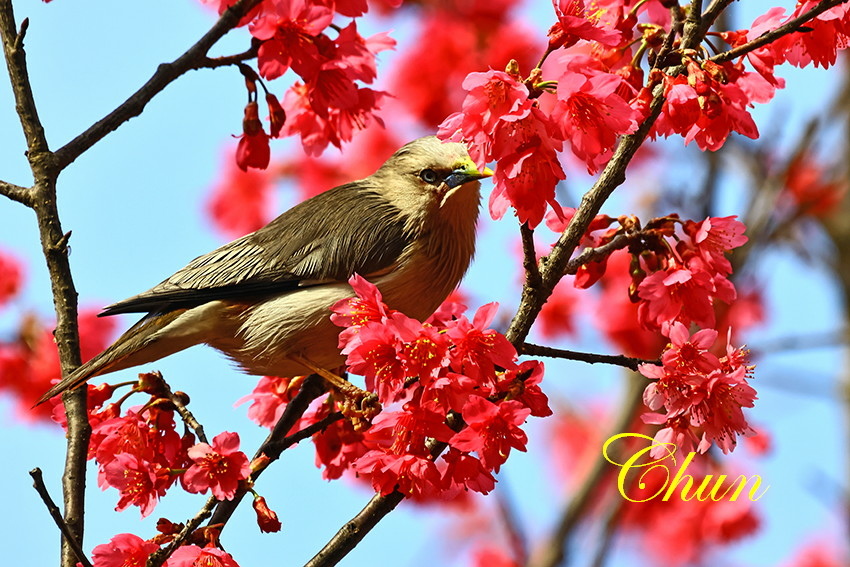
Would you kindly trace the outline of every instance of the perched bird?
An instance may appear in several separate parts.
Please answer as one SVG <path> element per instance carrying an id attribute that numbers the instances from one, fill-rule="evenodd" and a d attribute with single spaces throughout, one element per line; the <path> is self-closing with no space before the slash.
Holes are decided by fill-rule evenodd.
<path id="1" fill-rule="evenodd" d="M 202 342 L 222 351 L 250 375 L 293 376 L 341 366 L 345 360 L 337 348 L 340 329 L 330 321 L 330 305 L 354 294 L 347 280 L 356 272 L 378 286 L 387 305 L 421 321 L 430 316 L 460 282 L 472 259 L 480 197 L 478 180 L 493 174 L 488 168 L 479 171 L 461 143 L 443 143 L 433 136 L 418 139 L 402 147 L 369 177 L 333 188 L 293 207 L 262 228 L 196 259 L 154 288 L 105 308 L 101 315 L 138 312 L 147 314 L 108 348 L 64 378 L 41 397 L 38 404 L 66 390 L 80 386 L 91 377 L 155 361 Z"/>

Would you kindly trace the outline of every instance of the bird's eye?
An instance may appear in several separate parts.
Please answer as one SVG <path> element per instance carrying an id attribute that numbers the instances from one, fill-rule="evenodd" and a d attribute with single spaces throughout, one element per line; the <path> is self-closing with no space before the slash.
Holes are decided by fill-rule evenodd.
<path id="1" fill-rule="evenodd" d="M 436 184 L 439 180 L 439 176 L 434 170 L 430 169 L 425 169 L 420 172 L 420 178 L 424 181 L 429 184 Z"/>

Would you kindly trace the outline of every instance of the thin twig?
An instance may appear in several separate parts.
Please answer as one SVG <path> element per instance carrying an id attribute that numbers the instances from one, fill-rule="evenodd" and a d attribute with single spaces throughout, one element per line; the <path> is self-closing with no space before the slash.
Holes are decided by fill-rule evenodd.
<path id="1" fill-rule="evenodd" d="M 542 346 L 529 343 L 524 343 L 521 347 L 521 352 L 527 355 L 566 359 L 579 361 L 593 364 L 600 363 L 620 366 L 637 371 L 640 364 L 651 364 L 660 365 L 660 360 L 649 360 L 625 356 L 626 355 L 608 355 L 575 351 Z"/>
<path id="2" fill-rule="evenodd" d="M 819 3 L 813 8 L 797 17 L 790 20 L 784 24 L 768 32 L 766 32 L 757 38 L 742 45 L 709 58 L 709 60 L 716 62 L 722 62 L 732 60 L 747 54 L 790 33 L 798 31 L 801 26 L 822 13 L 841 4 L 848 2 L 850 0 L 826 0 Z"/>
<path id="3" fill-rule="evenodd" d="M 171 390 L 170 386 L 163 378 L 161 373 L 157 371 L 155 374 L 159 382 L 159 387 L 163 389 L 171 403 L 173 404 L 184 423 L 194 431 L 199 441 L 203 443 L 210 444 L 205 434 L 204 427 L 198 421 L 193 414 L 187 407 L 184 402 L 182 396 L 178 396 Z"/>
<path id="4" fill-rule="evenodd" d="M 259 43 L 256 43 L 247 50 L 241 53 L 228 56 L 216 57 L 212 58 L 206 57 L 202 58 L 196 65 L 195 69 L 213 69 L 225 66 L 237 65 L 246 61 L 256 58 L 258 53 Z"/>
<path id="5" fill-rule="evenodd" d="M 65 538 L 75 555 L 78 561 L 85 567 L 93 567 L 91 563 L 86 556 L 79 542 L 70 528 L 62 516 L 61 512 L 51 497 L 44 483 L 42 472 L 40 468 L 34 468 L 29 473 L 34 482 L 33 485 L 44 503 L 51 517 Z"/>

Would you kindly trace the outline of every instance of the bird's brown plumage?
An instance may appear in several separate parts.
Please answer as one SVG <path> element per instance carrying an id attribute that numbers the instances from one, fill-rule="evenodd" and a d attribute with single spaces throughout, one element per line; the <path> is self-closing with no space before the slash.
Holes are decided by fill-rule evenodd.
<path id="1" fill-rule="evenodd" d="M 140 312 L 148 314 L 107 349 L 60 381 L 39 402 L 83 383 L 90 377 L 151 362 L 202 342 L 219 349 L 251 374 L 288 376 L 310 372 L 292 358 L 305 358 L 321 368 L 334 368 L 343 362 L 337 347 L 338 328 L 329 321 L 329 307 L 337 300 L 354 295 L 346 280 L 356 272 L 378 285 L 388 305 L 420 320 L 429 316 L 458 284 L 469 265 L 474 251 L 475 226 L 480 198 L 477 180 L 490 172 L 478 172 L 463 146 L 425 137 L 400 148 L 374 175 L 324 192 L 288 210 L 261 229 L 199 257 L 152 289 L 107 307 L 102 314 Z"/>

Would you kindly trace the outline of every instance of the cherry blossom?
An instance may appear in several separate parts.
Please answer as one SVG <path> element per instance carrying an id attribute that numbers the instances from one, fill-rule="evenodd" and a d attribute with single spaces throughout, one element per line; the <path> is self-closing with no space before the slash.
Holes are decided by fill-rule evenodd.
<path id="1" fill-rule="evenodd" d="M 225 432 L 214 437 L 212 445 L 200 443 L 188 449 L 188 455 L 193 463 L 182 477 L 183 486 L 189 491 L 204 493 L 210 488 L 215 497 L 221 500 L 229 500 L 233 499 L 240 482 L 248 478 L 251 472 L 247 456 L 239 450 L 239 437 L 237 433 Z"/>

